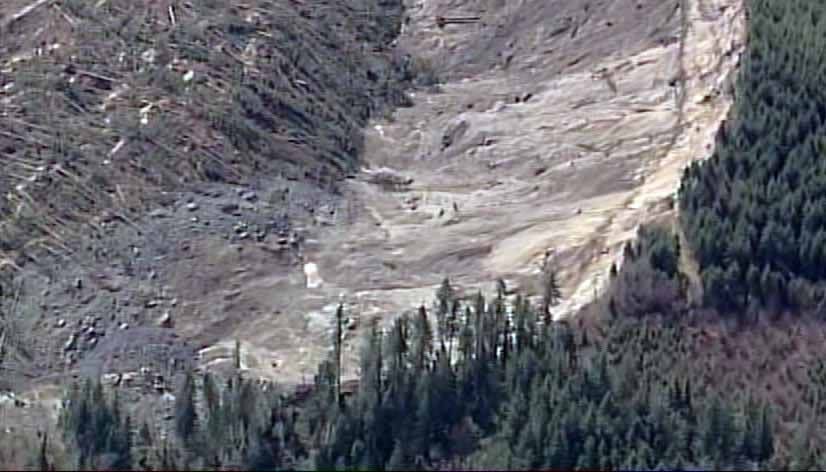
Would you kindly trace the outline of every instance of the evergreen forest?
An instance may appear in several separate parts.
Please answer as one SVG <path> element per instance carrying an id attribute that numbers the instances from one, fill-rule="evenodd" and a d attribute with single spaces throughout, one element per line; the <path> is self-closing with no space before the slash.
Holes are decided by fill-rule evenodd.
<path id="1" fill-rule="evenodd" d="M 826 278 L 826 162 L 823 158 L 826 121 L 826 91 L 822 88 L 826 74 L 826 62 L 822 53 L 826 44 L 826 5 L 804 0 L 781 1 L 751 0 L 749 5 L 748 46 L 741 60 L 735 104 L 730 117 L 719 131 L 714 154 L 705 162 L 696 162 L 685 172 L 680 191 L 681 223 L 690 247 L 700 266 L 707 301 L 721 310 L 744 314 L 746 308 L 769 307 L 776 309 L 817 307 L 823 299 L 823 282 Z"/>

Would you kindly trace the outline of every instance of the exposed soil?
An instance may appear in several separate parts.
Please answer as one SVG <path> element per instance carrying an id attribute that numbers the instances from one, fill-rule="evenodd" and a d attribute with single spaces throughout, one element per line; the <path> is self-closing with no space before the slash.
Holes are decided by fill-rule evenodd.
<path id="1" fill-rule="evenodd" d="M 743 6 L 736 1 L 686 2 L 684 12 L 677 2 L 591 2 L 587 11 L 581 2 L 486 2 L 484 11 L 473 8 L 481 2 L 426 2 L 408 6 L 412 18 L 403 35 L 403 44 L 428 56 L 446 78 L 437 91 L 415 91 L 413 108 L 397 110 L 392 121 L 374 122 L 368 136 L 366 167 L 389 168 L 415 180 L 403 190 L 392 192 L 360 180 L 352 182 L 348 190 L 349 212 L 341 216 L 343 224 L 318 232 L 319 245 L 305 252 L 305 258 L 317 264 L 322 288 L 292 287 L 306 302 L 302 315 L 309 326 L 293 345 L 265 331 L 261 319 L 239 329 L 238 336 L 279 359 L 290 358 L 291 345 L 304 350 L 308 337 L 322 344 L 329 335 L 314 328 L 318 312 L 329 319 L 340 292 L 362 316 L 407 310 L 429 300 L 444 275 L 469 290 L 500 277 L 530 291 L 546 251 L 551 250 L 563 276 L 565 301 L 554 312 L 560 318 L 591 300 L 640 223 L 672 213 L 671 200 L 683 169 L 692 160 L 709 156 L 715 132 L 728 110 L 731 98 L 730 80 L 744 42 Z M 480 24 L 449 25 L 440 31 L 431 19 L 435 16 L 482 16 Z M 304 354 L 268 375 L 294 375 L 313 367 Z M 270 321 L 272 327 L 295 326 L 280 315 Z"/>
<path id="2" fill-rule="evenodd" d="M 554 310 L 557 317 L 567 316 L 598 293 L 608 270 L 640 223 L 674 212 L 670 202 L 686 164 L 709 155 L 713 136 L 731 104 L 730 84 L 745 38 L 742 0 L 507 0 L 410 0 L 399 46 L 426 60 L 439 78 L 438 84 L 410 91 L 413 107 L 397 109 L 391 118 L 374 119 L 367 128 L 362 171 L 341 184 L 339 196 L 305 183 L 263 176 L 248 186 L 213 184 L 166 194 L 154 210 L 130 221 L 111 220 L 108 229 L 48 271 L 22 270 L 13 289 L 21 288 L 12 312 L 27 353 L 5 368 L 18 379 L 56 379 L 55 374 L 123 370 L 111 361 L 115 344 L 129 345 L 159 330 L 176 334 L 161 337 L 175 353 L 197 352 L 198 365 L 216 369 L 231 359 L 236 339 L 240 341 L 242 367 L 256 375 L 286 383 L 311 381 L 317 363 L 327 355 L 332 317 L 338 301 L 345 303 L 350 319 L 347 340 L 355 340 L 366 319 L 376 316 L 387 318 L 430 301 L 434 290 L 446 275 L 468 293 L 499 277 L 530 292 L 540 263 L 549 249 L 562 273 L 564 302 Z M 79 320 L 88 325 L 98 316 L 95 327 L 107 334 L 82 340 L 66 355 L 65 346 Z M 475 23 L 437 26 L 434 17 L 479 16 Z M 354 375 L 359 343 L 347 342 L 348 375 Z"/>

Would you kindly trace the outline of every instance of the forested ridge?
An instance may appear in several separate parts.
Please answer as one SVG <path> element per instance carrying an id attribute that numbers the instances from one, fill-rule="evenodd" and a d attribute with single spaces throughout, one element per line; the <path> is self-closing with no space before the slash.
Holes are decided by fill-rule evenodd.
<path id="1" fill-rule="evenodd" d="M 707 300 L 722 310 L 742 312 L 743 308 L 761 306 L 807 308 L 823 301 L 822 283 L 826 277 L 826 171 L 824 131 L 826 124 L 826 92 L 823 88 L 826 68 L 823 52 L 826 45 L 826 4 L 804 0 L 779 1 L 753 0 L 749 3 L 749 46 L 742 58 L 734 107 L 728 122 L 719 130 L 714 153 L 708 161 L 693 164 L 684 175 L 680 192 L 681 221 L 689 244 L 700 265 Z"/>

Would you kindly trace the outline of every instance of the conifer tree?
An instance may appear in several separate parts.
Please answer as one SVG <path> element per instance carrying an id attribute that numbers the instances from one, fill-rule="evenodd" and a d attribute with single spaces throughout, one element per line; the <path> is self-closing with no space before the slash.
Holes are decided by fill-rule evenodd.
<path id="1" fill-rule="evenodd" d="M 195 439 L 197 416 L 195 405 L 195 390 L 194 379 L 191 372 L 187 372 L 181 389 L 179 393 L 175 398 L 175 430 L 182 442 L 189 447 L 193 447 L 193 440 Z"/>

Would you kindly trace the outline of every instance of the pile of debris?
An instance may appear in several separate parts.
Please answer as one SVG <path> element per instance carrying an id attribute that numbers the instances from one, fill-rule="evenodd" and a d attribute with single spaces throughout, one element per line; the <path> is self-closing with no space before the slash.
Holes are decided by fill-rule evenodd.
<path id="1" fill-rule="evenodd" d="M 77 320 L 76 326 L 72 329 L 67 339 L 63 345 L 63 352 L 65 363 L 70 366 L 74 364 L 77 360 L 79 352 L 91 350 L 96 346 L 100 338 L 106 336 L 106 329 L 101 326 L 102 322 L 102 317 L 89 315 Z M 61 328 L 66 326 L 65 320 L 61 318 L 57 322 L 57 327 Z M 128 328 L 128 325 L 124 324 L 123 329 Z"/>
<path id="2" fill-rule="evenodd" d="M 103 2 L 35 2 L 23 11 L 0 7 L 0 60 L 0 184 L 6 193 L 0 204 L 0 242 L 9 268 L 45 253 L 67 253 L 79 236 L 99 230 L 102 220 L 134 221 L 163 191 L 202 181 L 240 183 L 264 175 L 282 175 L 327 187 L 355 167 L 355 159 L 363 145 L 362 128 L 377 109 L 403 101 L 406 76 L 401 56 L 385 48 L 397 35 L 401 25 L 402 1 L 381 2 L 379 8 L 359 8 L 373 3 L 367 0 L 299 8 L 291 1 L 197 2 L 111 0 Z"/>
<path id="3" fill-rule="evenodd" d="M 408 176 L 400 174 L 400 173 L 392 169 L 381 167 L 383 168 L 371 169 L 365 169 L 364 173 L 366 177 L 366 181 L 373 184 L 379 185 L 388 190 L 403 190 L 410 186 L 414 181 L 414 179 Z"/>

